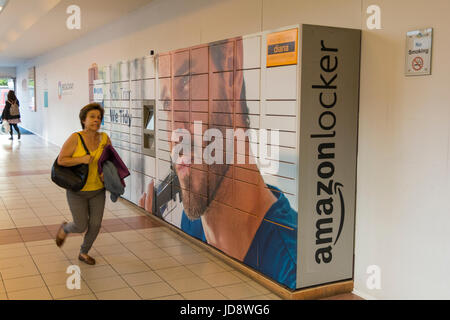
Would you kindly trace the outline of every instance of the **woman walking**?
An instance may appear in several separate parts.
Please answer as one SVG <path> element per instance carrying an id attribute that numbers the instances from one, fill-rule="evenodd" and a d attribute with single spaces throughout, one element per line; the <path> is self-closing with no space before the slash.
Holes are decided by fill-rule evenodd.
<path id="1" fill-rule="evenodd" d="M 89 164 L 89 171 L 87 181 L 84 187 L 78 193 L 67 189 L 67 199 L 73 218 L 73 222 L 69 223 L 63 222 L 58 231 L 56 238 L 56 242 L 57 246 L 61 247 L 69 233 L 83 233 L 87 230 L 81 248 L 79 256 L 79 260 L 91 265 L 95 264 L 95 259 L 89 256 L 88 253 L 99 233 L 103 216 L 105 204 L 105 190 L 102 176 L 98 174 L 98 161 L 106 145 L 111 144 L 110 140 L 106 133 L 98 133 L 104 114 L 104 109 L 98 103 L 92 103 L 82 108 L 79 115 L 81 125 L 83 130 L 77 133 L 73 133 L 66 141 L 61 150 L 58 160 L 59 165 L 68 167 L 83 164 Z M 81 141 L 80 134 L 83 139 L 90 154 L 88 155 Z"/>
<path id="2" fill-rule="evenodd" d="M 21 134 L 17 124 L 21 122 L 20 118 L 20 114 L 19 107 L 20 105 L 14 91 L 10 90 L 7 95 L 7 100 L 2 115 L 2 121 L 7 121 L 10 126 L 10 136 L 9 140 L 13 140 L 13 128 L 15 129 L 18 135 L 18 139 L 20 140 Z"/>

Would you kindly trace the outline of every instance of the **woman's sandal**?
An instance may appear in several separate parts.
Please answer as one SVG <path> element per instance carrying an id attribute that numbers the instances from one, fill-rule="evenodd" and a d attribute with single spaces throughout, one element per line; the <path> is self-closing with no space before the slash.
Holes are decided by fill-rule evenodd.
<path id="1" fill-rule="evenodd" d="M 96 262 L 95 259 L 87 255 L 86 254 L 87 258 L 84 257 L 80 254 L 78 258 L 80 261 L 84 262 L 89 265 L 95 265 Z"/>
<path id="2" fill-rule="evenodd" d="M 60 247 L 63 245 L 67 236 L 67 233 L 64 232 L 63 228 L 67 223 L 68 222 L 63 222 L 57 232 L 55 241 L 57 246 Z M 64 234 L 64 237 L 60 237 L 59 234 L 60 236 L 61 230 Z"/>

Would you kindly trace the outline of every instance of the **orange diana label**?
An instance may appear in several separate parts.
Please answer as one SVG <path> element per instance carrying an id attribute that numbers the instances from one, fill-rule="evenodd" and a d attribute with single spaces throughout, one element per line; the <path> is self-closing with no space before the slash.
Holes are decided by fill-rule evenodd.
<path id="1" fill-rule="evenodd" d="M 272 33 L 267 35 L 267 67 L 279 66 L 297 64 L 298 52 L 298 28 Z"/>

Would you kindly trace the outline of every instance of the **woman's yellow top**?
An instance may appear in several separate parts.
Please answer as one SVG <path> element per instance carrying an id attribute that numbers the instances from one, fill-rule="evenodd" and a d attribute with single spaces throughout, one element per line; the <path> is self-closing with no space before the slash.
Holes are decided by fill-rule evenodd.
<path id="1" fill-rule="evenodd" d="M 104 184 L 101 180 L 98 171 L 98 161 L 107 143 L 108 139 L 107 134 L 103 132 L 101 135 L 101 141 L 98 148 L 94 151 L 89 150 L 92 157 L 94 157 L 93 161 L 89 165 L 89 170 L 88 177 L 87 181 L 85 185 L 80 191 L 94 191 L 99 190 L 104 188 Z M 75 151 L 72 156 L 73 158 L 82 157 L 87 154 L 79 136 L 77 134 L 78 138 L 78 143 Z"/>

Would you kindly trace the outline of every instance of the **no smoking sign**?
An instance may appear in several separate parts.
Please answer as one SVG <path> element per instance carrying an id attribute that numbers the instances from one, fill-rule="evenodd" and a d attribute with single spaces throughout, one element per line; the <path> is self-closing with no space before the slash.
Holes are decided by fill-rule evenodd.
<path id="1" fill-rule="evenodd" d="M 432 28 L 427 29 L 412 31 L 407 33 L 406 54 L 405 75 L 408 76 L 431 75 L 431 60 L 432 38 Z"/>

